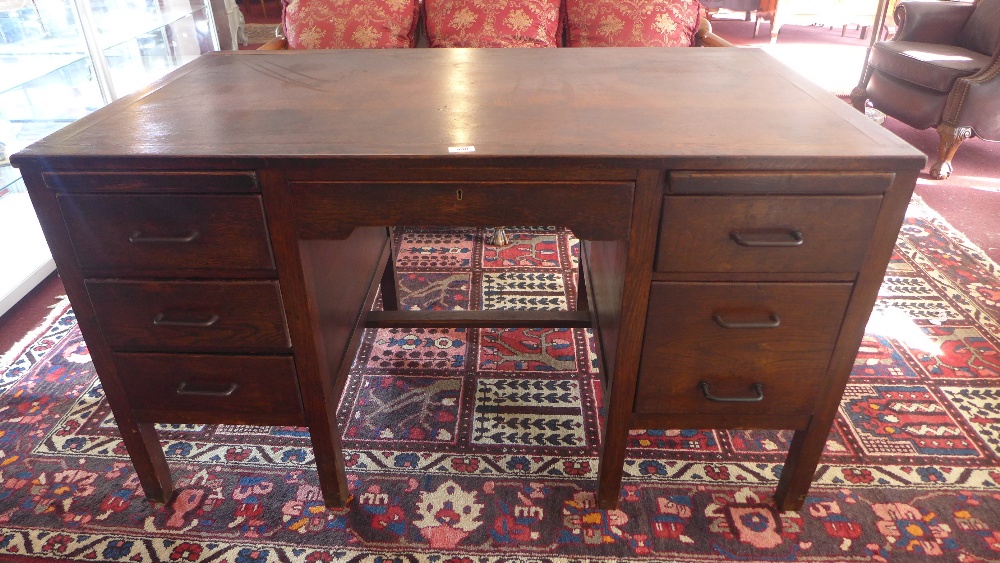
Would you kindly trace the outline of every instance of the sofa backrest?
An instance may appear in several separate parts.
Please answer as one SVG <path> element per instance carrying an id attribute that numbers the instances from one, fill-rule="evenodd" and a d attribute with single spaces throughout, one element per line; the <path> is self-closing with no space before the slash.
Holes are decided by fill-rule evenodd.
<path id="1" fill-rule="evenodd" d="M 705 10 L 697 0 L 329 0 L 282 0 L 284 31 L 288 47 L 294 49 L 382 48 L 424 46 L 449 47 L 655 46 L 659 47 L 694 46 Z"/>
<path id="2" fill-rule="evenodd" d="M 993 55 L 1000 46 L 1000 0 L 978 0 L 975 9 L 959 35 L 959 45 L 985 55 Z"/>

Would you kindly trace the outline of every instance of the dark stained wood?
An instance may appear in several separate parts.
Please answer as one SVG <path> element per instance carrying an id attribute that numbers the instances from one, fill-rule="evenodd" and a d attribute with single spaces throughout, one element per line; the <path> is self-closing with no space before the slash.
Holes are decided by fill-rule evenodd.
<path id="1" fill-rule="evenodd" d="M 624 269 L 600 274 L 592 267 L 590 281 L 596 285 L 601 275 L 615 280 L 606 286 L 622 286 L 620 306 L 616 307 L 621 328 L 617 335 L 613 373 L 610 381 L 608 406 L 602 445 L 602 455 L 598 473 L 597 504 L 605 509 L 617 506 L 623 470 L 630 417 L 633 409 L 639 360 L 642 344 L 642 327 L 646 318 L 653 258 L 660 215 L 657 205 L 662 200 L 664 173 L 654 170 L 641 170 L 637 182 Z"/>
<path id="2" fill-rule="evenodd" d="M 907 170 L 898 172 L 892 186 L 883 201 L 879 213 L 878 223 L 867 251 L 865 262 L 860 270 L 837 343 L 826 373 L 826 387 L 818 399 L 815 413 L 809 429 L 795 433 L 775 496 L 779 508 L 786 510 L 799 509 L 804 502 L 815 470 L 826 443 L 826 435 L 835 418 L 872 310 L 885 275 L 885 269 L 890 259 L 919 171 Z"/>
<path id="3" fill-rule="evenodd" d="M 714 281 L 745 282 L 836 282 L 841 281 L 854 282 L 857 276 L 857 272 L 826 272 L 822 273 L 800 272 L 774 272 L 736 272 L 714 273 L 712 277 Z M 703 272 L 653 272 L 653 281 L 703 281 L 707 275 Z"/>
<path id="4" fill-rule="evenodd" d="M 590 310 L 554 315 L 593 326 L 607 391 L 597 502 L 606 509 L 617 505 L 630 427 L 794 428 L 796 432 L 775 495 L 781 509 L 801 508 L 815 471 L 924 156 L 760 51 L 744 49 L 616 49 L 482 50 L 442 49 L 222 53 L 203 57 L 143 91 L 124 98 L 11 157 L 24 178 L 140 482 L 149 500 L 164 501 L 171 493 L 170 473 L 152 425 L 156 421 L 205 422 L 224 419 L 250 424 L 295 423 L 309 427 L 325 504 L 341 507 L 349 500 L 336 409 L 366 324 L 405 322 L 404 312 L 369 313 L 382 286 L 390 310 L 394 280 L 388 228 L 401 223 L 463 226 L 529 224 L 570 226 L 583 240 L 581 299 Z M 273 392 L 283 398 L 252 413 L 229 403 L 171 403 L 157 381 L 130 363 L 143 356 L 149 364 L 179 366 L 168 378 L 251 357 L 291 363 L 273 383 L 261 368 L 242 379 L 260 401 Z M 137 327 L 151 305 L 177 304 L 175 288 L 218 287 L 207 294 L 191 291 L 190 312 L 219 298 L 231 308 L 258 302 L 243 327 L 206 339 L 195 325 L 160 340 Z M 705 375 L 714 394 L 741 396 L 754 381 L 735 365 L 762 366 L 766 397 L 758 407 L 704 408 L 691 390 L 697 368 L 717 367 Z M 732 335 L 748 328 L 706 329 L 703 307 L 722 307 L 725 323 L 767 322 L 752 316 L 761 303 L 778 308 L 784 323 L 798 329 L 779 338 Z M 275 315 L 274 296 L 262 297 L 247 288 L 274 287 L 275 277 L 289 337 L 279 347 L 253 324 Z M 515 322 L 521 312 L 424 314 L 424 322 Z M 745 298 L 764 294 L 761 302 L 730 301 L 718 290 Z M 734 228 L 751 245 L 732 249 Z M 775 386 L 787 399 L 781 407 L 770 402 Z M 778 368 L 794 366 L 795 387 Z M 152 241 L 128 242 L 137 233 L 166 240 Z"/>
<path id="5" fill-rule="evenodd" d="M 568 167 L 593 166 L 597 158 L 605 168 L 668 167 L 674 170 L 817 170 L 816 155 L 824 157 L 823 170 L 872 170 L 872 158 L 891 166 L 907 166 L 922 155 L 853 109 L 756 49 L 620 49 L 417 49 L 317 51 L 226 52 L 209 54 L 138 95 L 89 115 L 65 133 L 52 136 L 24 152 L 54 159 L 60 156 L 112 156 L 120 164 L 148 156 L 189 158 L 336 157 L 363 163 L 373 157 L 431 159 L 439 166 L 455 165 L 539 167 L 539 159 L 556 159 Z M 449 148 L 475 146 L 475 153 L 449 153 Z"/>
<path id="6" fill-rule="evenodd" d="M 311 306 L 309 315 L 313 323 L 314 345 L 322 362 L 319 381 L 303 381 L 304 398 L 311 421 L 310 426 L 321 429 L 320 435 L 312 435 L 321 477 L 330 480 L 329 487 L 343 482 L 344 492 L 338 506 L 342 506 L 347 501 L 346 480 L 340 443 L 341 433 L 336 417 L 336 410 L 348 370 L 360 344 L 365 315 L 373 304 L 389 251 L 389 243 L 386 228 L 364 227 L 355 230 L 344 242 L 318 240 L 298 242 L 306 290 Z M 328 505 L 338 502 L 336 496 L 328 496 L 325 488 L 323 494 Z"/>
<path id="7" fill-rule="evenodd" d="M 373 311 L 367 314 L 366 328 L 391 327 L 458 327 L 481 328 L 506 328 L 521 327 L 544 328 L 588 328 L 592 325 L 590 313 L 586 311 L 531 311 L 509 310 L 478 310 L 474 311 Z"/>
<path id="8" fill-rule="evenodd" d="M 290 182 L 297 232 L 301 239 L 343 239 L 354 227 L 397 225 L 437 226 L 458 224 L 476 227 L 490 226 L 498 224 L 559 225 L 568 227 L 579 236 L 591 240 L 621 240 L 627 235 L 633 184 L 581 182 L 565 183 L 494 183 L 472 182 L 448 183 L 442 182 L 424 183 L 412 182 L 398 183 Z"/>
<path id="9" fill-rule="evenodd" d="M 153 423 L 139 421 L 130 403 L 118 373 L 110 347 L 102 337 L 96 314 L 87 295 L 83 276 L 75 257 L 70 236 L 56 200 L 56 193 L 46 187 L 41 177 L 42 169 L 29 167 L 21 171 L 32 203 L 74 311 L 78 325 L 87 342 L 88 350 L 132 464 L 148 501 L 164 503 L 172 496 L 173 488 L 170 472 Z"/>
<path id="10" fill-rule="evenodd" d="M 813 284 L 653 283 L 651 293 L 635 405 L 635 412 L 694 414 L 723 414 L 727 413 L 785 415 L 809 413 L 825 383 L 825 370 L 839 332 L 843 314 L 852 290 L 852 284 Z M 762 383 L 764 399 L 758 402 L 714 402 L 707 399 L 699 386 L 701 382 L 709 383 L 711 395 L 729 398 L 754 396 L 752 385 Z"/>
<path id="11" fill-rule="evenodd" d="M 327 352 L 314 296 L 315 289 L 312 272 L 305 270 L 310 265 L 308 252 L 304 258 L 295 234 L 292 205 L 282 171 L 269 169 L 261 172 L 264 202 L 268 211 L 268 223 L 278 269 L 280 286 L 293 346 L 295 363 L 303 398 L 303 404 L 313 446 L 320 486 L 326 506 L 344 506 L 349 498 L 336 414 L 337 398 L 334 392 L 334 380 L 337 372 L 330 369 L 331 358 L 339 363 L 335 350 Z"/>
<path id="12" fill-rule="evenodd" d="M 881 196 L 720 196 L 669 196 L 664 199 L 662 226 L 656 268 L 660 272 L 766 272 L 855 273 L 863 262 L 865 250 L 874 230 Z"/>
<path id="13" fill-rule="evenodd" d="M 398 309 L 398 299 L 396 273 L 395 265 L 397 253 L 393 226 L 386 229 L 390 247 L 386 266 L 383 270 L 383 274 L 380 284 L 380 290 L 383 311 L 394 311 Z"/>
<path id="14" fill-rule="evenodd" d="M 119 269 L 142 268 L 166 270 L 185 268 L 261 269 L 274 267 L 260 197 L 253 195 L 244 196 L 128 195 L 60 194 L 57 198 L 72 239 L 77 259 L 84 269 L 93 268 Z"/>
<path id="15" fill-rule="evenodd" d="M 144 353 L 115 353 L 115 358 L 120 376 L 131 405 L 140 420 L 152 422 L 181 423 L 197 422 L 210 423 L 300 425 L 304 420 L 292 356 L 245 356 Z"/>
<path id="16" fill-rule="evenodd" d="M 46 185 L 59 192 L 85 192 L 98 193 L 102 192 L 155 193 L 253 193 L 261 191 L 254 172 L 233 173 L 229 172 L 206 172 L 202 173 L 182 172 L 162 172 L 153 174 L 74 172 L 72 173 L 48 173 L 43 175 Z"/>
<path id="17" fill-rule="evenodd" d="M 620 273 L 624 272 L 628 245 L 626 241 L 593 241 L 583 240 L 581 246 L 581 267 L 588 282 L 588 299 L 595 337 L 601 352 L 601 373 L 606 390 L 614 377 L 614 372 L 618 338 L 621 327 L 621 310 L 624 278 Z M 606 409 L 610 394 L 606 392 L 604 396 Z"/>
<path id="18" fill-rule="evenodd" d="M 630 426 L 634 428 L 649 429 L 678 429 L 701 428 L 736 429 L 760 429 L 764 428 L 783 429 L 803 429 L 807 428 L 812 417 L 810 414 L 792 415 L 757 415 L 738 412 L 701 414 L 643 413 L 636 413 L 632 415 Z"/>
<path id="19" fill-rule="evenodd" d="M 836 194 L 882 194 L 887 190 L 894 177 L 892 173 L 875 174 L 868 172 L 840 172 L 835 174 L 818 172 L 779 173 L 769 172 L 750 173 L 746 172 L 710 172 L 680 171 L 671 173 L 669 177 L 669 194 L 718 194 L 723 195 L 732 193 L 751 194 L 806 194 L 813 193 Z"/>
<path id="20" fill-rule="evenodd" d="M 634 183 L 637 174 L 634 169 L 606 168 L 593 163 L 588 167 L 562 167 L 558 168 L 503 166 L 485 166 L 480 164 L 478 159 L 461 161 L 450 159 L 435 166 L 423 160 L 395 164 L 391 167 L 386 166 L 382 160 L 353 161 L 343 166 L 339 160 L 333 161 L 318 159 L 295 161 L 295 167 L 286 171 L 286 179 L 291 182 L 404 182 L 419 178 L 423 181 L 472 182 L 494 181 L 499 182 L 577 182 L 625 182 Z"/>
<path id="21" fill-rule="evenodd" d="M 289 349 L 291 345 L 288 335 L 278 285 L 276 281 L 147 281 L 94 279 L 85 281 L 86 287 L 108 344 L 118 350 L 156 350 L 281 352 Z"/>

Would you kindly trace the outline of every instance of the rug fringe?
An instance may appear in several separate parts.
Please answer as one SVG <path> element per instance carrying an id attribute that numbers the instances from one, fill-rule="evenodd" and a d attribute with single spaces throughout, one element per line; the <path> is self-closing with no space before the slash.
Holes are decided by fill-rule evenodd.
<path id="1" fill-rule="evenodd" d="M 0 372 L 7 370 L 26 351 L 28 347 L 58 319 L 63 314 L 71 307 L 67 295 L 56 296 L 59 300 L 54 304 L 49 306 L 50 312 L 40 324 L 29 332 L 0 357 Z"/>

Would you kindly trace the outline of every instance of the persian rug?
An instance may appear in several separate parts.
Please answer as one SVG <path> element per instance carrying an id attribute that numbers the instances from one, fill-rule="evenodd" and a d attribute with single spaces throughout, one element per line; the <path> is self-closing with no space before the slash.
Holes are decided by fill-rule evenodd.
<path id="1" fill-rule="evenodd" d="M 276 37 L 276 30 L 280 24 L 274 23 L 244 23 L 244 32 L 246 39 L 245 45 L 256 46 L 266 43 Z"/>
<path id="2" fill-rule="evenodd" d="M 1000 561 L 1000 286 L 996 265 L 916 199 L 905 223 L 811 492 L 801 512 L 778 512 L 771 498 L 791 433 L 786 431 L 720 431 L 709 429 L 651 429 L 632 433 L 619 510 L 599 510 L 594 506 L 600 391 L 591 337 L 586 330 L 528 329 L 382 329 L 367 332 L 339 409 L 353 500 L 345 509 L 327 510 L 321 501 L 307 433 L 296 427 L 165 425 L 158 427 L 178 491 L 167 505 L 146 502 L 130 465 L 70 309 L 64 311 L 0 377 L 0 561 L 268 562 L 429 562 L 444 563 L 666 561 Z M 504 248 L 487 246 L 478 230 L 412 230 L 399 233 L 401 302 L 410 308 L 563 308 L 574 299 L 578 243 L 565 230 L 512 228 L 513 242 Z"/>

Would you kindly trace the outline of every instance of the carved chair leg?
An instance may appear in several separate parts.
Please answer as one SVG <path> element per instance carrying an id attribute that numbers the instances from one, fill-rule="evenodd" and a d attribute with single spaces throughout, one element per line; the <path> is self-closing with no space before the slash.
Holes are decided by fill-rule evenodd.
<path id="1" fill-rule="evenodd" d="M 938 158 L 937 162 L 933 165 L 930 171 L 930 175 L 933 179 L 942 180 L 947 179 L 951 174 L 953 170 L 951 162 L 958 148 L 964 141 L 972 136 L 972 129 L 969 127 L 961 126 L 957 127 L 946 124 L 941 124 L 936 128 L 940 138 Z"/>
<path id="2" fill-rule="evenodd" d="M 865 111 L 865 107 L 867 100 L 867 91 L 865 86 L 859 85 L 854 87 L 850 94 L 850 101 L 852 106 L 857 110 L 863 112 Z"/>

